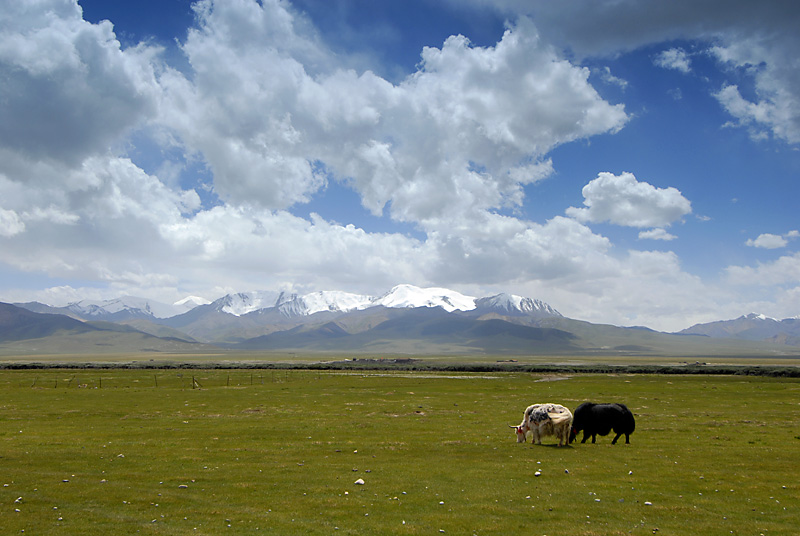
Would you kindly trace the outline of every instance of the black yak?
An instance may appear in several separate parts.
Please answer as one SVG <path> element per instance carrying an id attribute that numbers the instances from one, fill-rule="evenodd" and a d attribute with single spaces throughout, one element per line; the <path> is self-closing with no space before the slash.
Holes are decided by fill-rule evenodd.
<path id="1" fill-rule="evenodd" d="M 578 432 L 583 431 L 583 437 L 580 443 L 585 443 L 590 436 L 595 444 L 596 435 L 606 436 L 613 430 L 616 435 L 612 441 L 614 445 L 621 435 L 625 434 L 626 444 L 630 443 L 629 436 L 634 432 L 635 426 L 634 416 L 624 404 L 617 403 L 605 404 L 598 404 L 590 402 L 585 402 L 576 408 L 569 442 L 575 441 Z"/>

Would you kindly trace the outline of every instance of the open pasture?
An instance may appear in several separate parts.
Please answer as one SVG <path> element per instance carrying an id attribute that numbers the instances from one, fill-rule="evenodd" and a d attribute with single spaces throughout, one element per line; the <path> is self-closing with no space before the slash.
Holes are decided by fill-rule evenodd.
<path id="1" fill-rule="evenodd" d="M 304 534 L 410 534 L 645 535 L 796 534 L 800 521 L 800 385 L 798 379 L 712 376 L 588 375 L 546 378 L 521 372 L 485 374 L 215 370 L 29 370 L 0 372 L 0 526 L 5 534 Z M 630 445 L 610 445 L 611 436 L 558 449 L 554 438 L 544 438 L 544 445 L 517 444 L 509 424 L 518 424 L 527 404 L 556 401 L 573 409 L 584 400 L 626 402 L 637 418 Z"/>

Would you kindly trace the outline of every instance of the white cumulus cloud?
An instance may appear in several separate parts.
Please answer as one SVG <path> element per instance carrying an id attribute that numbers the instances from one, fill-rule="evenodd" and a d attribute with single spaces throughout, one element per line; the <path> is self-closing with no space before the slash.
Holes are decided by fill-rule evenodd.
<path id="1" fill-rule="evenodd" d="M 16 212 L 12 210 L 8 210 L 0 208 L 0 235 L 10 237 L 22 233 L 25 229 L 25 225 L 24 223 Z"/>
<path id="2" fill-rule="evenodd" d="M 682 48 L 671 48 L 661 52 L 654 58 L 654 62 L 657 66 L 668 69 L 672 69 L 687 73 L 691 72 L 691 62 L 688 54 Z"/>
<path id="3" fill-rule="evenodd" d="M 421 50 L 417 69 L 389 80 L 372 71 L 351 69 L 357 62 L 329 49 L 306 18 L 286 0 L 201 1 L 195 4 L 197 19 L 176 49 L 186 60 L 169 66 L 160 49 L 146 43 L 123 47 L 109 22 L 85 22 L 77 0 L 18 0 L 0 10 L 0 275 L 23 272 L 38 277 L 75 278 L 81 282 L 49 289 L 51 296 L 107 298 L 129 293 L 174 301 L 190 293 L 212 298 L 226 292 L 258 288 L 340 289 L 371 294 L 405 280 L 423 286 L 498 288 L 549 299 L 567 314 L 622 323 L 636 322 L 657 327 L 693 320 L 691 309 L 713 310 L 728 297 L 685 272 L 674 252 L 617 252 L 610 239 L 594 232 L 587 224 L 602 221 L 642 228 L 641 238 L 663 240 L 674 237 L 663 229 L 693 211 L 690 203 L 676 188 L 658 188 L 627 174 L 601 173 L 584 188 L 584 206 L 541 222 L 520 217 L 529 185 L 557 175 L 549 152 L 561 145 L 619 131 L 630 119 L 623 105 L 606 100 L 591 86 L 589 69 L 576 62 L 590 50 L 611 54 L 684 35 L 719 38 L 717 57 L 731 67 L 743 66 L 756 83 L 755 93 L 725 89 L 732 116 L 743 125 L 790 141 L 798 138 L 792 69 L 774 67 L 792 58 L 783 38 L 767 42 L 747 56 L 712 15 L 702 31 L 676 19 L 681 10 L 665 2 L 651 14 L 638 3 L 623 2 L 601 10 L 596 2 L 538 3 L 536 8 L 565 19 L 557 26 L 549 16 L 527 18 L 519 2 L 503 35 L 494 43 L 480 46 L 456 34 Z M 409 223 L 413 232 L 372 232 L 315 215 L 300 217 L 297 206 L 314 199 L 331 180 L 352 192 L 370 213 Z M 790 260 L 758 268 L 760 275 L 785 279 L 796 268 Z M 163 161 L 147 166 L 136 157 L 150 148 Z M 600 78 L 624 88 L 626 83 L 605 69 Z M 189 166 L 202 168 L 203 176 L 185 180 Z M 559 30 L 575 46 L 559 48 Z M 754 268 L 730 269 L 745 279 Z M 693 2 L 681 1 L 685 11 L 701 10 Z M 609 18 L 575 17 L 573 12 L 598 14 Z"/>
<path id="4" fill-rule="evenodd" d="M 108 20 L 94 25 L 83 20 L 81 10 L 77 3 L 63 0 L 43 0 L 36 2 L 23 1 L 7 3 L 0 12 L 0 100 L 0 171 L 18 180 L 29 173 L 20 173 L 13 164 L 24 161 L 53 160 L 63 165 L 76 166 L 87 156 L 104 152 L 134 126 L 155 113 L 158 89 L 152 61 L 160 50 L 143 45 L 122 51 Z"/>
<path id="5" fill-rule="evenodd" d="M 768 233 L 761 234 L 755 239 L 748 239 L 745 244 L 748 246 L 767 249 L 779 249 L 787 246 L 790 239 L 796 238 L 800 236 L 800 232 L 793 230 L 783 235 L 779 235 Z"/>
<path id="6" fill-rule="evenodd" d="M 520 205 L 523 186 L 540 179 L 550 166 L 542 157 L 556 145 L 620 129 L 628 119 L 623 106 L 605 102 L 588 82 L 589 69 L 574 66 L 541 42 L 532 22 L 523 18 L 509 28 L 494 47 L 476 47 L 464 36 L 451 36 L 440 48 L 425 47 L 418 70 L 396 85 L 368 71 L 360 73 L 338 66 L 335 56 L 323 48 L 281 1 L 224 3 L 204 1 L 198 28 L 192 30 L 182 47 L 195 71 L 191 78 L 170 70 L 162 78 L 165 89 L 161 121 L 189 150 L 201 155 L 213 170 L 215 191 L 226 201 L 235 204 L 255 203 L 276 211 L 309 200 L 331 176 L 357 191 L 365 208 L 378 216 L 388 207 L 392 218 L 431 226 L 443 218 L 464 217 L 481 210 Z M 311 68 L 306 57 L 328 59 L 327 69 Z M 280 20 L 283 40 L 272 37 L 272 19 Z M 231 26 L 244 20 L 245 28 L 234 32 Z"/>
<path id="7" fill-rule="evenodd" d="M 674 240 L 678 237 L 674 235 L 661 228 L 658 228 L 645 231 L 641 231 L 638 236 L 639 239 L 646 239 L 668 241 Z"/>
<path id="8" fill-rule="evenodd" d="M 755 239 L 749 239 L 746 241 L 746 245 L 753 247 L 768 249 L 776 249 L 784 247 L 789 243 L 784 237 L 777 235 L 766 233 L 760 235 Z"/>
<path id="9" fill-rule="evenodd" d="M 75 0 L 16 1 L 0 14 L 0 74 L 10 83 L 0 85 L 0 186 L 3 265 L 14 270 L 106 283 L 113 293 L 183 297 L 177 287 L 204 295 L 220 281 L 230 288 L 289 284 L 371 291 L 405 281 L 440 285 L 528 278 L 580 277 L 587 265 L 604 266 L 610 242 L 578 222 L 560 216 L 542 224 L 494 213 L 523 204 L 524 187 L 554 174 L 547 152 L 559 145 L 619 130 L 629 120 L 623 106 L 605 101 L 589 83 L 589 70 L 571 63 L 542 41 L 531 20 L 517 19 L 493 46 L 476 46 L 459 34 L 421 51 L 419 69 L 392 83 L 370 71 L 356 72 L 322 43 L 311 24 L 287 2 L 275 0 L 203 1 L 195 4 L 196 24 L 178 46 L 188 61 L 178 69 L 166 64 L 160 49 L 144 44 L 122 47 L 110 22 L 88 23 Z M 287 210 L 310 199 L 332 179 L 353 190 L 368 211 L 415 224 L 418 238 L 396 233 L 370 233 L 353 225 L 332 223 L 318 216 L 298 217 Z M 163 161 L 145 171 L 132 156 L 141 141 L 156 147 Z M 189 164 L 207 168 L 203 193 L 182 184 L 182 169 Z"/>
<path id="10" fill-rule="evenodd" d="M 786 287 L 800 287 L 800 252 L 795 254 L 783 256 L 772 262 L 758 263 L 754 266 L 730 266 L 726 270 L 729 281 L 734 284 L 744 286 L 750 286 L 769 287 L 775 285 Z"/>
<path id="11" fill-rule="evenodd" d="M 646 182 L 639 182 L 632 173 L 624 172 L 617 176 L 608 172 L 600 172 L 598 177 L 587 184 L 582 190 L 585 208 L 570 207 L 566 211 L 567 215 L 583 222 L 608 222 L 618 225 L 637 227 L 664 227 L 680 219 L 691 212 L 691 204 L 675 187 L 657 188 Z"/>
<path id="12" fill-rule="evenodd" d="M 755 94 L 742 93 L 735 83 L 727 82 L 714 94 L 722 106 L 734 119 L 732 125 L 746 128 L 755 139 L 771 136 L 791 144 L 800 144 L 800 95 L 796 90 L 800 83 L 797 53 L 800 48 L 800 11 L 793 1 L 754 2 L 750 0 L 676 0 L 665 2 L 626 0 L 614 2 L 598 2 L 594 0 L 576 0 L 568 2 L 535 2 L 528 0 L 497 0 L 492 4 L 508 13 L 532 15 L 547 39 L 568 49 L 579 57 L 609 57 L 645 46 L 677 40 L 690 40 L 707 49 L 737 76 L 744 76 L 754 84 Z M 690 68 L 688 54 L 674 47 L 658 56 L 668 67 L 681 69 Z M 485 0 L 469 0 L 475 4 L 484 4 Z"/>

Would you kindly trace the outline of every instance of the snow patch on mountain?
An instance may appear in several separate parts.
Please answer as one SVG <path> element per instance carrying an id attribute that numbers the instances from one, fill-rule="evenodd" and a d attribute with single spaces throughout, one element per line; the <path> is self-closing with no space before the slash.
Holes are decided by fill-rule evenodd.
<path id="1" fill-rule="evenodd" d="M 337 291 L 320 291 L 305 295 L 302 297 L 305 303 L 307 314 L 312 314 L 325 311 L 342 312 L 365 309 L 374 305 L 374 297 L 370 296 Z"/>
<path id="2" fill-rule="evenodd" d="M 388 293 L 378 297 L 339 291 L 320 291 L 302 295 L 288 292 L 254 291 L 228 295 L 214 302 L 218 310 L 232 315 L 239 316 L 261 310 L 276 308 L 284 317 L 304 316 L 322 312 L 347 312 L 379 306 L 390 308 L 429 308 L 440 307 L 448 312 L 459 311 L 473 311 L 477 308 L 502 314 L 511 315 L 562 316 L 558 311 L 542 301 L 505 293 L 485 298 L 476 298 L 449 289 L 437 287 L 423 288 L 408 284 L 394 286 Z"/>
<path id="3" fill-rule="evenodd" d="M 202 297 L 194 296 L 189 296 L 185 298 L 175 302 L 171 305 L 174 311 L 174 315 L 185 313 L 201 305 L 207 305 L 212 302 Z"/>
<path id="4" fill-rule="evenodd" d="M 732 320 L 719 321 L 700 324 L 696 324 L 677 333 L 684 334 L 699 335 L 717 338 L 730 338 L 757 341 L 766 341 L 794 346 L 800 345 L 800 323 L 797 319 L 789 318 L 780 320 L 757 313 L 751 313 Z"/>
<path id="5" fill-rule="evenodd" d="M 769 317 L 763 314 L 753 312 L 738 318 L 745 320 L 756 320 L 769 321 L 780 322 L 776 318 Z"/>
<path id="6" fill-rule="evenodd" d="M 86 317 L 99 317 L 124 313 L 128 313 L 134 316 L 151 316 L 157 318 L 167 318 L 183 312 L 177 310 L 171 305 L 147 299 L 129 296 L 125 296 L 118 299 L 97 301 L 91 300 L 83 300 L 69 304 L 67 308 L 78 315 Z"/>
<path id="7" fill-rule="evenodd" d="M 201 305 L 207 305 L 212 302 L 202 297 L 194 296 L 189 296 L 173 303 L 174 306 L 180 306 L 178 307 L 188 306 L 191 308 Z"/>
<path id="8" fill-rule="evenodd" d="M 278 306 L 278 300 L 284 293 L 269 291 L 252 291 L 227 295 L 214 302 L 220 311 L 236 316 L 241 316 L 262 309 L 272 308 Z"/>
<path id="9" fill-rule="evenodd" d="M 505 293 L 502 293 L 497 295 L 476 300 L 476 306 L 480 309 L 488 309 L 513 315 L 518 314 L 539 314 L 549 316 L 562 316 L 559 312 L 547 304 L 539 300 Z"/>
<path id="10" fill-rule="evenodd" d="M 396 286 L 388 293 L 378 299 L 374 303 L 385 307 L 394 308 L 440 307 L 449 312 L 456 310 L 467 311 L 475 309 L 475 298 L 448 289 L 435 287 L 429 288 L 420 288 L 412 285 L 405 284 Z"/>
<path id="11" fill-rule="evenodd" d="M 445 288 L 421 288 L 406 284 L 395 286 L 392 290 L 380 297 L 337 291 L 320 291 L 302 295 L 285 292 L 256 291 L 233 294 L 217 300 L 219 310 L 232 315 L 239 316 L 263 309 L 277 308 L 286 317 L 311 315 L 320 312 L 346 312 L 378 306 L 394 308 L 441 307 L 449 312 L 456 310 L 467 311 L 475 308 L 475 298 Z"/>
<path id="12" fill-rule="evenodd" d="M 265 310 L 276 310 L 285 317 L 307 316 L 322 312 L 344 313 L 379 306 L 390 308 L 429 308 L 440 307 L 447 312 L 485 310 L 510 315 L 543 315 L 562 316 L 556 310 L 541 301 L 509 294 L 502 294 L 480 299 L 448 289 L 437 287 L 424 288 L 402 283 L 379 297 L 340 291 L 319 291 L 301 295 L 286 291 L 252 291 L 229 294 L 212 302 L 198 296 L 189 296 L 170 305 L 146 299 L 127 296 L 113 300 L 97 301 L 85 300 L 69 304 L 69 309 L 81 317 L 101 319 L 110 316 L 152 317 L 162 319 L 180 315 L 200 306 L 210 306 L 217 311 L 235 316 L 241 316 Z"/>
<path id="13" fill-rule="evenodd" d="M 340 291 L 320 291 L 302 295 L 289 292 L 251 291 L 226 296 L 214 303 L 219 302 L 218 309 L 226 313 L 236 316 L 240 316 L 260 310 L 276 308 L 285 316 L 303 316 L 325 311 L 342 312 L 366 308 L 373 305 L 373 297 Z"/>

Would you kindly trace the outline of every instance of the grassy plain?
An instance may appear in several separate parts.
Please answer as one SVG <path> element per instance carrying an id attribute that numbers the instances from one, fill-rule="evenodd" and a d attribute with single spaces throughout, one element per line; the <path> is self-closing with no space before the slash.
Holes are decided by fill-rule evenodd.
<path id="1" fill-rule="evenodd" d="M 107 370 L 0 370 L 0 526 L 5 534 L 223 534 L 417 535 L 421 534 L 640 535 L 797 534 L 800 522 L 800 379 L 716 376 L 588 375 L 545 377 L 524 373 L 341 372 L 288 370 Z M 549 401 L 574 408 L 584 400 L 627 402 L 638 422 L 630 444 L 610 445 L 610 436 L 560 449 L 550 437 L 541 445 L 517 444 L 507 424 L 517 424 L 527 404 Z"/>

